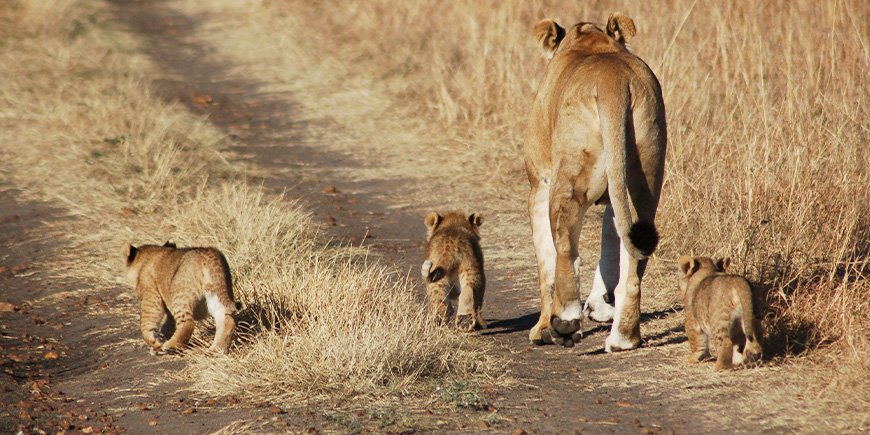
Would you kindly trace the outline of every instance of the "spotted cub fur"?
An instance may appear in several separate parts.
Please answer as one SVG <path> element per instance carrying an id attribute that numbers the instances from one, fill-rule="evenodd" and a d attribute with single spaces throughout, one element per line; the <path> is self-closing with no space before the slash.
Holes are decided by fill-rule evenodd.
<path id="1" fill-rule="evenodd" d="M 208 313 L 213 317 L 217 330 L 209 351 L 227 352 L 235 327 L 234 315 L 240 307 L 234 300 L 230 270 L 224 255 L 218 249 L 198 247 L 178 248 L 172 241 L 162 245 L 145 245 L 138 247 L 129 244 L 126 249 L 126 276 L 129 284 L 135 286 L 140 306 L 140 329 L 145 342 L 156 351 L 179 351 L 186 346 L 194 330 L 194 320 L 203 320 Z M 174 333 L 168 341 L 164 341 L 160 331 L 165 320 L 170 317 L 174 319 L 176 327 Z"/>
<path id="2" fill-rule="evenodd" d="M 683 296 L 686 316 L 685 328 L 691 350 L 688 361 L 693 363 L 708 359 L 711 355 L 710 347 L 714 349 L 716 361 L 715 370 L 729 369 L 744 362 L 754 362 L 762 357 L 762 348 L 759 342 L 760 332 L 753 315 L 752 289 L 747 280 L 741 276 L 725 273 L 731 261 L 726 258 L 714 262 L 711 258 L 682 256 L 677 261 L 683 276 L 680 281 L 680 291 Z"/>
<path id="3" fill-rule="evenodd" d="M 444 322 L 455 316 L 455 323 L 460 327 L 466 329 L 478 329 L 487 327 L 481 313 L 485 288 L 484 261 L 482 251 L 479 244 L 479 228 L 482 222 L 479 214 L 466 215 L 455 212 L 441 214 L 433 212 L 425 216 L 424 223 L 427 228 L 427 242 L 426 259 L 422 266 L 422 276 L 427 285 L 428 297 L 439 322 Z"/>

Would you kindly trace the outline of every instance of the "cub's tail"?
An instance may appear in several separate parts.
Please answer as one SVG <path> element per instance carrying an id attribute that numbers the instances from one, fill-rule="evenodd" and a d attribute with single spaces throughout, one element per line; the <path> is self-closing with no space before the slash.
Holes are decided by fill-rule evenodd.
<path id="1" fill-rule="evenodd" d="M 745 362 L 752 362 L 760 360 L 763 353 L 761 344 L 758 335 L 759 330 L 756 327 L 754 317 L 751 287 L 748 282 L 744 281 L 745 291 L 741 291 L 736 289 L 732 290 L 735 298 L 739 300 L 739 305 L 742 312 L 741 320 L 742 320 L 741 326 L 746 338 L 743 354 Z"/>
<path id="2" fill-rule="evenodd" d="M 437 266 L 433 266 L 432 261 L 427 259 L 423 262 L 421 270 L 421 275 L 424 281 L 428 283 L 436 282 L 440 280 L 445 276 L 445 272 L 443 267 Z"/>

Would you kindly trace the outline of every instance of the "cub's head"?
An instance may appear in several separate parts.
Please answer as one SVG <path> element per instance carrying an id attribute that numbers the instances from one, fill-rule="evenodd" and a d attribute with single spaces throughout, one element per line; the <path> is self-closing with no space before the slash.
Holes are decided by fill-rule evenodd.
<path id="1" fill-rule="evenodd" d="M 146 262 L 148 257 L 152 256 L 154 252 L 166 250 L 174 250 L 178 246 L 171 240 L 167 240 L 162 246 L 152 245 L 143 245 L 139 247 L 129 244 L 125 246 L 124 253 L 126 260 L 126 279 L 129 285 L 136 286 L 142 265 Z"/>
<path id="2" fill-rule="evenodd" d="M 449 212 L 442 214 L 435 212 L 431 212 L 425 216 L 424 223 L 427 228 L 427 240 L 431 238 L 436 231 L 446 228 L 464 228 L 471 231 L 474 235 L 479 235 L 479 228 L 482 223 L 482 219 L 479 213 L 474 213 L 467 215 L 456 212 Z"/>
<path id="3" fill-rule="evenodd" d="M 686 297 L 691 294 L 700 282 L 706 277 L 716 273 L 724 272 L 730 266 L 730 258 L 725 258 L 714 260 L 708 257 L 693 257 L 685 255 L 679 257 L 677 261 L 679 269 L 683 275 L 679 281 L 680 296 L 684 303 L 687 302 Z"/>
<path id="4" fill-rule="evenodd" d="M 537 23 L 533 30 L 534 41 L 543 49 L 545 57 L 552 58 L 557 51 L 572 48 L 578 49 L 592 53 L 626 50 L 630 39 L 636 34 L 636 28 L 632 18 L 615 11 L 609 18 L 606 26 L 606 30 L 602 30 L 593 24 L 582 22 L 565 29 L 551 19 L 544 19 Z"/>

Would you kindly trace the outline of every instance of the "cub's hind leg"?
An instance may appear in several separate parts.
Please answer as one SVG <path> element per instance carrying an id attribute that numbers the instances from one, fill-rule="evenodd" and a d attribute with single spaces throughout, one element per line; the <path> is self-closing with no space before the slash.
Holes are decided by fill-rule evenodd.
<path id="1" fill-rule="evenodd" d="M 194 331 L 195 324 L 193 311 L 196 300 L 192 301 L 181 295 L 190 295 L 194 292 L 183 290 L 176 293 L 177 295 L 170 309 L 176 322 L 176 330 L 170 339 L 162 345 L 162 350 L 167 351 L 180 351 L 187 345 Z"/>
<path id="2" fill-rule="evenodd" d="M 701 332 L 694 318 L 691 314 L 687 314 L 685 324 L 685 330 L 690 348 L 690 353 L 687 358 L 688 363 L 697 363 L 706 359 L 709 357 L 708 342 L 706 335 Z"/>
<path id="3" fill-rule="evenodd" d="M 207 294 L 205 298 L 209 313 L 213 317 L 216 328 L 215 336 L 209 350 L 210 351 L 226 353 L 231 342 L 235 327 L 235 321 L 234 317 L 235 311 L 235 304 L 227 298 L 221 298 L 213 294 Z"/>
<path id="4" fill-rule="evenodd" d="M 435 316 L 436 323 L 440 325 L 444 324 L 451 315 L 450 298 L 453 290 L 450 281 L 447 277 L 442 277 L 436 281 L 427 283 L 427 294 L 431 309 Z"/>
<path id="5" fill-rule="evenodd" d="M 477 270 L 461 270 L 459 277 L 460 287 L 456 321 L 458 326 L 463 329 L 478 329 L 485 328 L 486 325 L 482 317 L 482 306 L 485 287 L 484 277 L 479 274 Z"/>
<path id="6" fill-rule="evenodd" d="M 164 317 L 165 306 L 159 295 L 155 292 L 154 294 L 143 295 L 140 305 L 140 330 L 144 340 L 149 347 L 156 350 L 160 350 L 163 344 L 163 340 L 160 331 Z"/>
<path id="7" fill-rule="evenodd" d="M 715 370 L 720 371 L 729 369 L 733 367 L 732 359 L 733 345 L 734 345 L 730 335 L 729 336 L 728 331 L 722 331 L 717 339 L 718 343 L 717 358 L 715 366 Z"/>

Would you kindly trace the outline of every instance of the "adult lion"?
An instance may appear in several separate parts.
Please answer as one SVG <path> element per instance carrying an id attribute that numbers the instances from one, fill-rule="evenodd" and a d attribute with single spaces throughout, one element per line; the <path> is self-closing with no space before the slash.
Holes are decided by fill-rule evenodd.
<path id="1" fill-rule="evenodd" d="M 536 344 L 553 343 L 571 346 L 580 338 L 581 317 L 584 313 L 598 321 L 613 319 L 611 331 L 605 342 L 606 352 L 637 348 L 640 343 L 640 307 L 641 281 L 647 260 L 659 243 L 654 221 L 662 184 L 667 137 L 664 103 L 658 80 L 646 64 L 626 48 L 626 43 L 636 33 L 633 20 L 615 12 L 609 18 L 605 32 L 591 23 L 578 23 L 566 29 L 549 19 L 540 21 L 534 28 L 534 38 L 551 58 L 531 111 L 524 147 L 525 166 L 531 187 L 529 209 L 538 266 L 541 297 L 540 319 L 530 332 L 530 339 Z M 579 237 L 584 213 L 593 204 L 606 204 L 603 222 L 601 255 L 587 306 L 582 310 L 576 282 Z M 615 295 L 615 306 L 609 306 L 607 298 Z"/>

